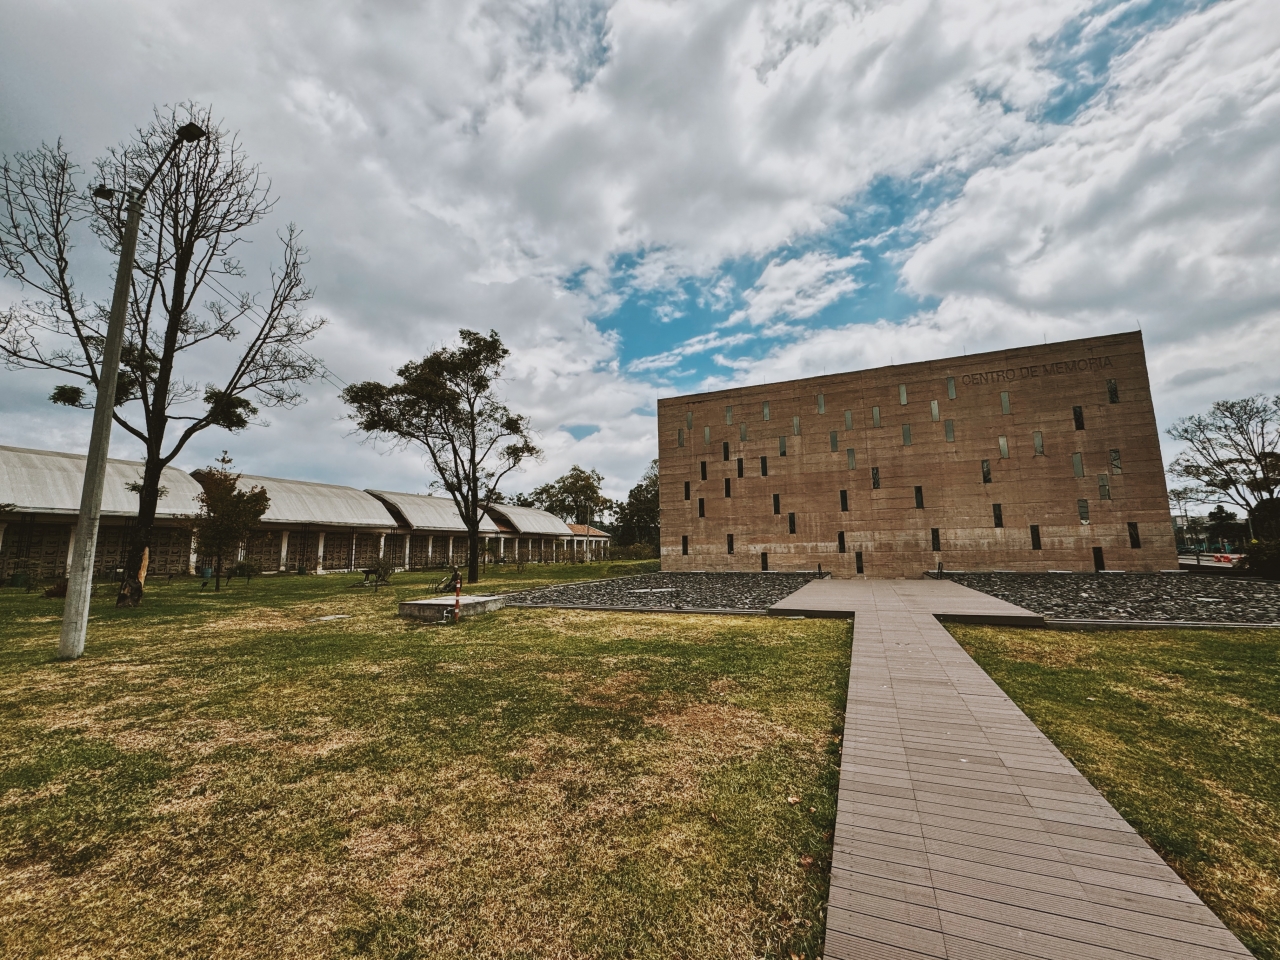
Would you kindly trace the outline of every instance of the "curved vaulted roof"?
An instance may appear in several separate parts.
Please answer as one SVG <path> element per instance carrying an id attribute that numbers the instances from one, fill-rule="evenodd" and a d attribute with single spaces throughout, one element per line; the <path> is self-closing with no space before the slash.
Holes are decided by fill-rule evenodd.
<path id="1" fill-rule="evenodd" d="M 0 446 L 0 504 L 13 504 L 16 512 L 75 515 L 79 512 L 86 460 L 85 455 Z M 103 493 L 102 516 L 137 516 L 138 495 L 128 490 L 126 485 L 141 480 L 143 463 L 109 458 Z M 196 514 L 199 508 L 196 498 L 202 488 L 189 474 L 169 466 L 162 473 L 161 485 L 168 491 L 158 502 L 157 517 L 169 519 Z"/>
<path id="2" fill-rule="evenodd" d="M 322 483 L 257 476 L 243 475 L 238 485 L 243 490 L 255 485 L 266 488 L 271 504 L 261 520 L 265 523 L 310 524 L 335 527 L 366 527 L 390 529 L 398 525 L 381 502 L 363 491 L 350 487 Z"/>
<path id="3" fill-rule="evenodd" d="M 489 510 L 506 519 L 520 535 L 538 535 L 567 537 L 572 535 L 571 528 L 557 517 L 545 511 L 506 504 L 494 504 Z"/>
<path id="4" fill-rule="evenodd" d="M 438 531 L 453 534 L 465 534 L 467 530 L 451 498 L 375 490 L 365 491 L 384 502 L 401 515 L 413 530 Z M 486 515 L 481 521 L 480 530 L 482 534 L 497 534 L 500 528 Z"/>

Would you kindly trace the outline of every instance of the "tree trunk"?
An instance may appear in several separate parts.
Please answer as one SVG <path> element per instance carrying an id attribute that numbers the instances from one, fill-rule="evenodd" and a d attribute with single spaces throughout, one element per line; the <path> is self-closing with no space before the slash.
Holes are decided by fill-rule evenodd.
<path id="1" fill-rule="evenodd" d="M 477 583 L 479 579 L 479 532 L 478 527 L 468 530 L 468 547 L 469 551 L 467 583 Z"/>
<path id="2" fill-rule="evenodd" d="M 142 488 L 139 494 L 139 511 L 137 521 L 132 533 L 125 563 L 123 576 L 117 599 L 117 607 L 137 608 L 142 601 L 145 573 L 144 565 L 148 556 L 159 497 L 159 490 L 162 467 L 158 457 L 149 452 L 144 470 Z"/>

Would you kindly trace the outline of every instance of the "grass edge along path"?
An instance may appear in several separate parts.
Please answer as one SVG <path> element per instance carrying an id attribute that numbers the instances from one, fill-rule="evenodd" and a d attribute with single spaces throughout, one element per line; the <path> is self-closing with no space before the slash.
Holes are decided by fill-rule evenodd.
<path id="1" fill-rule="evenodd" d="M 1259 959 L 1280 960 L 1280 706 L 1280 630 L 1144 630 L 1071 632 L 951 624 L 947 628 L 976 661 Z"/>
<path id="2" fill-rule="evenodd" d="M 157 585 L 140 612 L 95 602 L 87 655 L 73 665 L 53 660 L 59 601 L 0 589 L 0 953 L 7 958 L 127 955 L 134 957 L 536 957 L 815 956 L 822 942 L 850 645 L 844 622 L 508 609 L 449 628 L 413 624 L 393 616 L 397 600 L 423 595 L 422 582 L 399 575 L 377 594 L 336 576 L 263 578 L 216 596 L 187 581 Z"/>

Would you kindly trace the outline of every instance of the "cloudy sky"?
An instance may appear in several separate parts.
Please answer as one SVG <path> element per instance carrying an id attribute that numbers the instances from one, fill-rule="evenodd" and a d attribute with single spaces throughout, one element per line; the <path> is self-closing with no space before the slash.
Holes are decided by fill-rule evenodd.
<path id="1" fill-rule="evenodd" d="M 192 99 L 210 104 L 270 176 L 280 202 L 245 254 L 250 284 L 270 267 L 275 229 L 296 220 L 310 247 L 316 311 L 331 320 L 316 346 L 333 376 L 308 388 L 308 403 L 240 436 L 207 431 L 177 461 L 191 469 L 228 449 L 246 472 L 420 491 L 428 480 L 419 457 L 361 445 L 348 429 L 334 384 L 380 378 L 467 328 L 497 328 L 514 351 L 504 391 L 536 423 L 547 458 L 511 485 L 524 490 L 577 464 L 601 470 L 621 497 L 656 453 L 655 400 L 662 395 L 1142 328 L 1162 426 L 1221 397 L 1280 391 L 1280 20 L 1273 0 L 579 0 L 276 1 L 0 0 L 0 152 L 8 154 L 61 138 L 83 166 L 148 119 L 153 106 Z M 46 403 L 54 378 L 0 369 L 0 444 L 83 450 L 90 415 Z M 76 252 L 81 287 L 106 296 L 113 267 L 88 246 Z M 21 298 L 15 283 L 3 280 L 0 305 Z M 113 454 L 137 453 L 118 429 Z"/>

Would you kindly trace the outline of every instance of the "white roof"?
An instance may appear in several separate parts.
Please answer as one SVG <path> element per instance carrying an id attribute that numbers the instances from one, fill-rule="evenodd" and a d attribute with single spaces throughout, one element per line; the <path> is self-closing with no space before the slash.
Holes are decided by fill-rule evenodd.
<path id="1" fill-rule="evenodd" d="M 537 509 L 506 504 L 495 504 L 489 509 L 506 519 L 520 534 L 533 535 L 561 536 L 567 537 L 572 535 L 572 531 L 562 520 L 550 513 Z"/>
<path id="2" fill-rule="evenodd" d="M 243 475 L 237 485 L 243 490 L 255 485 L 265 488 L 270 500 L 269 508 L 262 518 L 263 523 L 308 524 L 336 527 L 368 527 L 389 529 L 397 526 L 396 521 L 379 501 L 365 492 L 352 487 L 278 478 Z"/>
<path id="3" fill-rule="evenodd" d="M 366 492 L 388 503 L 403 516 L 413 530 L 436 531 L 465 534 L 467 530 L 451 498 L 374 490 L 367 490 Z M 487 534 L 499 533 L 499 527 L 487 515 L 481 519 L 480 532 Z"/>
<path id="4" fill-rule="evenodd" d="M 0 503 L 13 503 L 17 512 L 78 515 L 86 461 L 85 455 L 0 446 Z M 138 496 L 125 486 L 141 479 L 143 464 L 139 462 L 108 459 L 102 506 L 102 516 L 137 516 Z M 168 491 L 159 501 L 157 511 L 158 518 L 171 518 L 197 514 L 199 506 L 195 498 L 201 491 L 199 484 L 185 472 L 173 467 L 165 467 L 160 484 Z"/>

